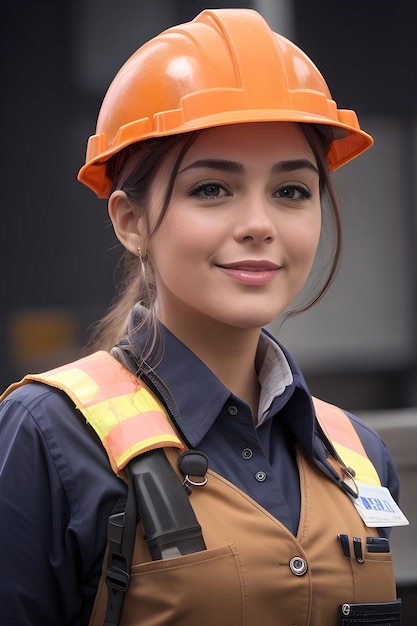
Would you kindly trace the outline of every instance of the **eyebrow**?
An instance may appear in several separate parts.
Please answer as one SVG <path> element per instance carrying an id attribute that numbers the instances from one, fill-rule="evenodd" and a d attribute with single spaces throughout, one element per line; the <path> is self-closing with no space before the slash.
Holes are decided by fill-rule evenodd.
<path id="1" fill-rule="evenodd" d="M 206 168 L 215 169 L 232 173 L 241 174 L 245 173 L 245 169 L 243 165 L 237 162 L 228 160 L 214 159 L 201 159 L 193 162 L 182 170 L 177 173 L 180 174 L 187 171 L 191 169 Z"/>
<path id="2" fill-rule="evenodd" d="M 192 163 L 178 172 L 179 175 L 191 169 L 206 168 L 219 170 L 237 174 L 245 174 L 245 167 L 241 163 L 229 160 L 215 159 L 201 159 Z M 295 159 L 293 160 L 286 160 L 275 163 L 271 169 L 271 173 L 274 174 L 289 172 L 302 169 L 310 169 L 319 175 L 319 172 L 316 166 L 308 159 Z"/>
<path id="3" fill-rule="evenodd" d="M 271 172 L 276 173 L 289 172 L 301 169 L 309 169 L 313 171 L 319 175 L 318 169 L 310 160 L 306 159 L 297 159 L 293 160 L 288 160 L 279 162 L 273 165 Z"/>

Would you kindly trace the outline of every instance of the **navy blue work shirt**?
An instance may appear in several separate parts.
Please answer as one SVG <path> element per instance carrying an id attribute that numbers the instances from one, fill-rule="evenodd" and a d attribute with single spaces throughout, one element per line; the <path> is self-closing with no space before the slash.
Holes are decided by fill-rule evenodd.
<path id="1" fill-rule="evenodd" d="M 0 409 L 0 624 L 18 626 L 87 626 L 100 576 L 106 542 L 107 520 L 110 514 L 123 509 L 126 497 L 126 485 L 111 470 L 106 453 L 95 433 L 64 393 L 39 383 L 32 383 L 16 390 L 3 401 Z M 258 351 L 259 376 L 262 388 L 259 423 L 255 426 L 250 407 L 230 392 L 200 360 L 168 331 L 163 329 L 165 347 L 163 357 L 156 370 L 175 400 L 179 411 L 178 425 L 191 446 L 207 453 L 211 468 L 239 487 L 273 514 L 295 534 L 297 529 L 300 509 L 300 492 L 294 446 L 300 444 L 307 454 L 312 454 L 315 445 L 314 412 L 310 394 L 301 373 L 291 357 L 274 339 L 264 332 Z M 389 452 L 375 431 L 354 416 L 350 416 L 363 444 L 381 479 L 381 483 L 389 488 L 394 498 L 398 500 L 398 477 Z"/>

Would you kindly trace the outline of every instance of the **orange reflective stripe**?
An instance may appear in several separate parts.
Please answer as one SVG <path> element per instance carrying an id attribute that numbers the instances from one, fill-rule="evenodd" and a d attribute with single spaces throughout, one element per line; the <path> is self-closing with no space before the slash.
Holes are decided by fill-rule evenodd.
<path id="1" fill-rule="evenodd" d="M 339 455 L 347 467 L 351 467 L 355 472 L 355 477 L 358 481 L 379 486 L 381 483 L 378 475 L 374 467 L 368 457 L 360 439 L 349 418 L 340 408 L 316 398 L 312 398 L 318 420 L 327 437 L 331 441 Z"/>
<path id="2" fill-rule="evenodd" d="M 87 406 L 119 396 L 127 395 L 135 391 L 138 385 L 142 386 L 136 377 L 126 369 L 107 352 L 99 351 L 72 363 L 50 370 L 39 376 L 52 380 L 58 383 L 62 381 L 66 383 L 70 380 L 72 384 L 77 390 L 77 394 L 83 398 L 83 403 Z"/>
<path id="3" fill-rule="evenodd" d="M 169 447 L 186 448 L 169 422 L 169 417 L 162 405 L 143 384 L 140 380 L 127 370 L 107 352 L 99 351 L 85 358 L 38 375 L 28 375 L 14 387 L 33 381 L 42 382 L 60 389 L 66 393 L 85 417 L 88 423 L 94 428 L 107 452 L 113 470 L 118 474 L 132 458 L 139 454 L 156 448 Z"/>
<path id="4" fill-rule="evenodd" d="M 10 386 L 3 394 L 2 398 L 21 385 L 33 381 L 38 381 L 59 388 L 69 396 L 97 433 L 108 454 L 112 468 L 118 474 L 132 458 L 141 453 L 160 447 L 174 447 L 186 449 L 171 424 L 168 415 L 162 405 L 139 379 L 126 369 L 107 352 L 100 351 L 74 362 L 38 375 L 28 375 L 21 381 Z M 355 470 L 357 480 L 370 484 L 381 485 L 376 471 L 367 456 L 359 437 L 347 415 L 340 408 L 313 397 L 316 415 L 324 431 L 345 464 Z"/>
<path id="5" fill-rule="evenodd" d="M 130 460 L 139 454 L 154 449 L 162 447 L 184 447 L 174 431 L 167 432 L 167 418 L 159 411 L 148 411 L 137 415 L 119 423 L 109 432 L 107 436 L 103 437 L 102 442 L 107 451 L 111 450 L 118 469 L 124 468 Z"/>

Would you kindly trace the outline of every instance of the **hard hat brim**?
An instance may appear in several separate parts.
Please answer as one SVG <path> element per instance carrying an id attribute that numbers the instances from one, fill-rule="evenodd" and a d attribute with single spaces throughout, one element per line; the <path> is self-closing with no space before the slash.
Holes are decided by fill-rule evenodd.
<path id="1" fill-rule="evenodd" d="M 93 150 L 98 156 L 90 158 L 78 173 L 78 180 L 94 190 L 99 198 L 108 198 L 111 188 L 111 181 L 105 177 L 104 173 L 108 159 L 125 147 L 134 143 L 148 139 L 168 136 L 216 127 L 243 123 L 282 122 L 303 123 L 326 127 L 332 129 L 332 138 L 327 158 L 330 170 L 335 170 L 368 149 L 374 143 L 371 136 L 358 127 L 342 122 L 335 122 L 322 116 L 309 114 L 301 111 L 287 110 L 240 110 L 216 113 L 189 121 L 171 128 L 161 127 L 151 128 L 150 120 L 140 120 L 134 124 L 137 128 L 137 139 L 130 124 L 126 139 L 123 141 L 123 126 L 119 132 L 119 136 L 115 140 L 112 147 L 104 150 L 97 149 Z M 105 138 L 101 135 L 93 135 L 90 139 L 90 143 L 105 143 Z M 144 131 L 145 124 L 149 126 L 148 132 Z M 350 114 L 354 111 L 341 111 Z"/>

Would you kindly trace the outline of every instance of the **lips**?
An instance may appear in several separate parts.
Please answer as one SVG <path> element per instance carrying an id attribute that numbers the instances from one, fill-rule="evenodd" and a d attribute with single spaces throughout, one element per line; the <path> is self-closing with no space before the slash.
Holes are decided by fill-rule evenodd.
<path id="1" fill-rule="evenodd" d="M 262 271 L 277 270 L 281 267 L 276 264 L 266 260 L 244 260 L 238 261 L 232 263 L 224 264 L 219 265 L 218 267 L 226 269 L 238 269 L 250 271 Z"/>
<path id="2" fill-rule="evenodd" d="M 269 261 L 263 260 L 244 260 L 226 264 L 217 265 L 220 271 L 238 282 L 249 285 L 264 285 L 270 283 L 280 271 L 281 267 L 278 265 Z"/>

